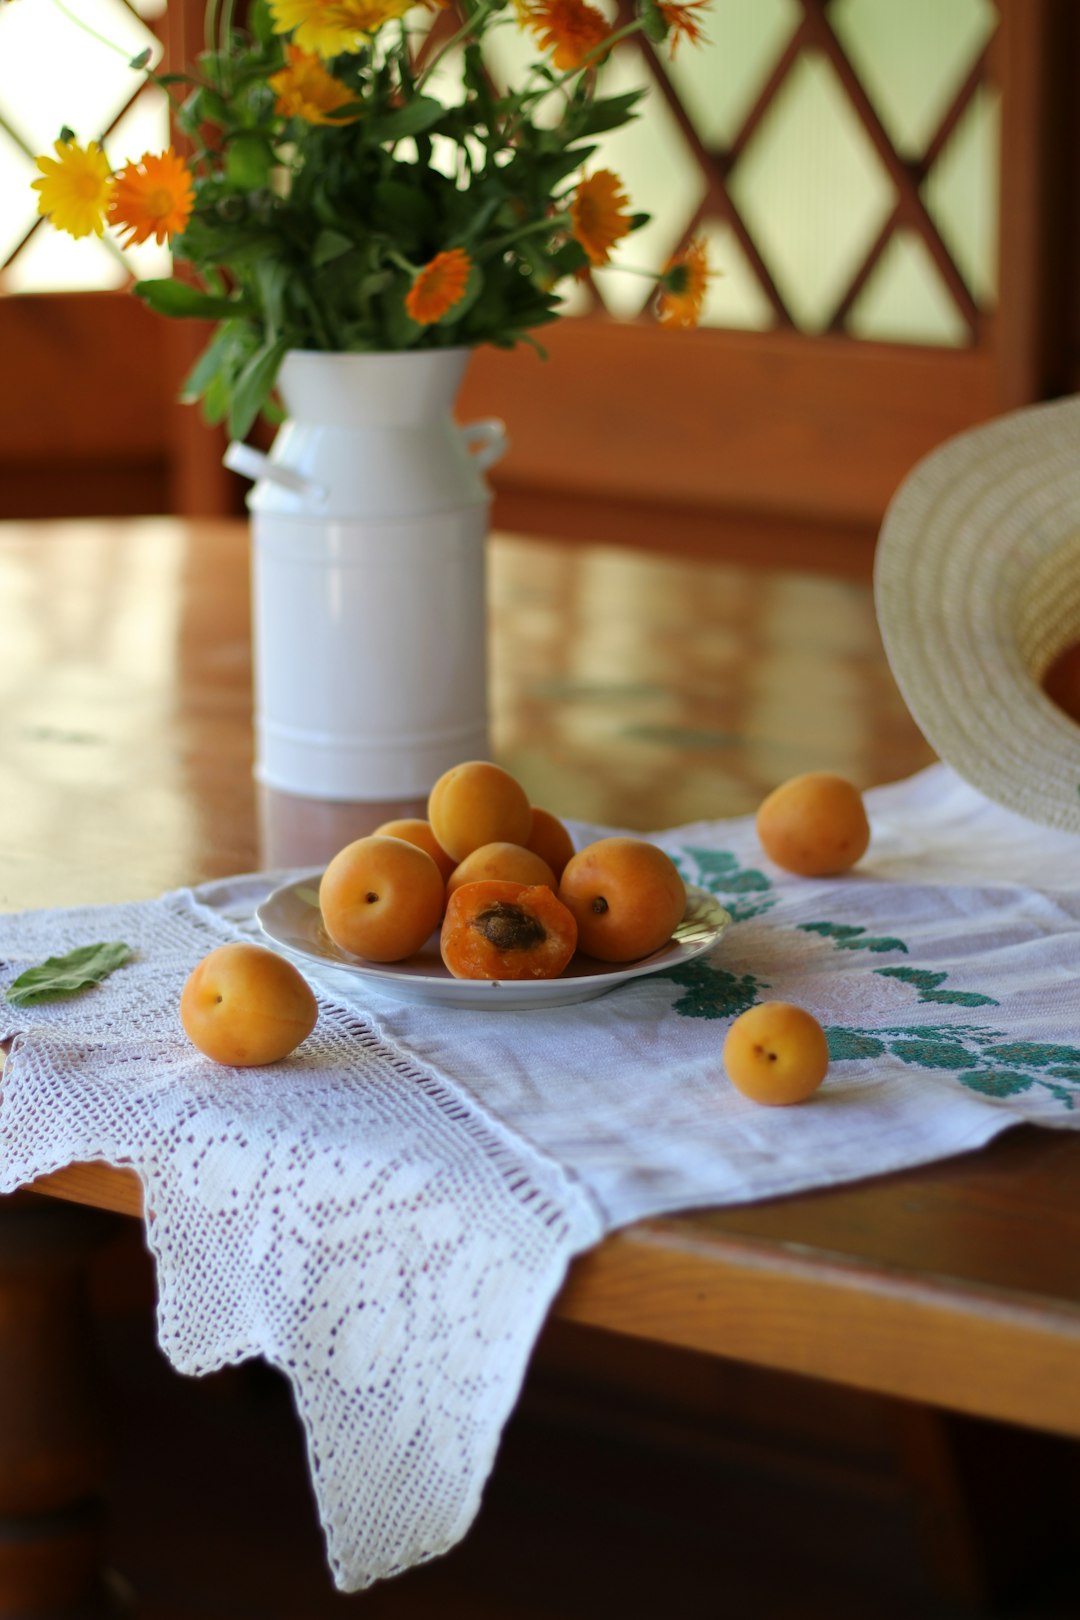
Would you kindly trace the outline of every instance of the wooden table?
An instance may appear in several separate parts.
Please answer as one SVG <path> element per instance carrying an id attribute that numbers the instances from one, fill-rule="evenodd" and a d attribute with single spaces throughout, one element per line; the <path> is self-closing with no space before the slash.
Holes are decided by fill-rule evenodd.
<path id="1" fill-rule="evenodd" d="M 0 910 L 121 900 L 285 860 L 318 861 L 383 817 L 382 808 L 306 805 L 257 791 L 252 781 L 245 527 L 166 520 L 0 525 L 0 588 L 6 608 L 0 676 Z M 1080 1430 L 1080 1138 L 1019 1127 L 974 1155 L 844 1188 L 739 1208 L 645 1221 L 576 1262 L 554 1312 L 567 1320 L 1077 1437 Z M 933 757 L 905 711 L 881 654 L 867 581 L 499 536 L 491 544 L 492 701 L 495 751 L 539 804 L 579 819 L 651 829 L 752 811 L 771 785 L 805 768 L 832 767 L 865 787 L 913 772 Z M 26 1245 L 54 1253 L 26 1213 L 83 1204 L 136 1217 L 142 1208 L 133 1172 L 86 1164 L 46 1177 L 11 1203 L 12 1258 L 0 1267 L 0 1372 L 15 1286 L 27 1289 Z M 70 1272 L 52 1268 L 52 1340 L 70 1305 Z M 57 1502 L 0 1486 L 0 1516 Z M 5 1604 L 6 1564 L 0 1535 L 0 1615 L 23 1612 Z"/>

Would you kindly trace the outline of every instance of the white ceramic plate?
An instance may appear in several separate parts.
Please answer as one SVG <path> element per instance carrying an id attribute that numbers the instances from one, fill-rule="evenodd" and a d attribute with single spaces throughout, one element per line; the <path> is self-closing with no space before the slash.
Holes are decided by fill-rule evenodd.
<path id="1" fill-rule="evenodd" d="M 668 944 L 644 959 L 618 968 L 576 955 L 559 978 L 524 981 L 455 979 L 441 961 L 436 933 L 415 956 L 389 966 L 372 963 L 341 950 L 325 933 L 318 905 L 318 870 L 276 888 L 258 908 L 255 916 L 268 940 L 303 963 L 358 976 L 371 989 L 407 1001 L 477 1008 L 522 1009 L 566 1005 L 598 997 L 635 977 L 678 966 L 706 952 L 721 938 L 732 917 L 707 891 L 689 886 L 686 913 Z"/>

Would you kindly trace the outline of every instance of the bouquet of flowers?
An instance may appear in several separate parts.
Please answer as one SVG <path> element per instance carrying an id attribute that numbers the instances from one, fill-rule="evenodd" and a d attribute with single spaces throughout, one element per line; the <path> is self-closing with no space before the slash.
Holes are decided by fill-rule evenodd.
<path id="1" fill-rule="evenodd" d="M 38 158 L 38 210 L 74 237 L 115 229 L 122 245 L 169 241 L 178 270 L 172 277 L 135 282 L 134 292 L 160 314 L 213 320 L 215 332 L 184 390 L 240 438 L 266 408 L 281 361 L 289 349 L 355 352 L 482 344 L 513 345 L 559 315 L 561 281 L 610 262 L 612 250 L 641 224 L 616 173 L 591 165 L 596 137 L 632 119 L 641 92 L 604 96 L 599 87 L 605 61 L 616 42 L 640 29 L 654 42 L 701 41 L 703 0 L 635 0 L 631 19 L 616 27 L 588 0 L 254 0 L 242 28 L 234 21 L 234 0 L 208 0 L 207 48 L 188 73 L 154 74 L 146 52 L 130 65 L 168 90 L 185 150 L 148 153 L 114 168 L 102 145 L 63 129 L 52 156 Z M 657 318 L 672 328 L 696 325 L 710 272 L 702 243 L 695 240 L 657 276 Z M 502 90 L 493 79 L 484 43 L 499 28 L 522 30 L 535 49 L 519 86 Z M 452 62 L 461 78 L 452 97 L 433 93 Z M 454 9 L 439 29 L 430 13 Z"/>

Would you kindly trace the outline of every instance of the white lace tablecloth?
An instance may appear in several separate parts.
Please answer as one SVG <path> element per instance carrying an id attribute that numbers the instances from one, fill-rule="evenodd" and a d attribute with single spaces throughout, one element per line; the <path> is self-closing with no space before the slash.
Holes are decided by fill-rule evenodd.
<path id="1" fill-rule="evenodd" d="M 215 943 L 254 930 L 253 908 L 281 876 L 255 875 L 128 905 L 0 916 L 0 984 L 47 956 L 102 938 L 126 940 L 136 955 L 97 989 L 28 1010 L 0 1003 L 0 1038 L 13 1041 L 0 1104 L 0 1192 L 78 1160 L 133 1166 L 145 1187 L 147 1240 L 157 1261 L 160 1345 L 179 1371 L 197 1374 L 259 1353 L 290 1377 L 306 1432 L 313 1481 L 335 1583 L 350 1591 L 449 1549 L 469 1527 L 538 1332 L 571 1258 L 614 1228 L 650 1213 L 742 1201 L 859 1178 L 974 1148 L 1021 1119 L 1074 1129 L 1080 1121 L 1080 840 L 1036 827 L 989 804 L 942 765 L 867 795 L 874 836 L 856 871 L 821 882 L 786 876 L 763 859 L 750 819 L 697 824 L 655 835 L 690 880 L 717 893 L 736 921 L 711 955 L 578 1006 L 523 1012 L 476 1011 L 397 1002 L 332 969 L 317 977 L 321 1016 L 313 1036 L 285 1063 L 243 1072 L 215 1066 L 191 1048 L 177 1022 L 178 993 L 190 969 Z M 734 1092 L 721 1071 L 722 1038 L 736 1013 L 765 997 L 799 1001 L 827 1027 L 833 1063 L 813 1101 L 795 1109 L 761 1109 Z"/>

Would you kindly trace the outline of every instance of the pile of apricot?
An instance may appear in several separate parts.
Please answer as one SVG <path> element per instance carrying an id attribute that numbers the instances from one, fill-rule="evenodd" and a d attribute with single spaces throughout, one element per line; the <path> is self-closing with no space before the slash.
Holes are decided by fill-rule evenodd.
<path id="1" fill-rule="evenodd" d="M 344 951 L 373 962 L 388 963 L 410 958 L 438 929 L 441 956 L 449 972 L 457 978 L 519 980 L 553 978 L 564 971 L 576 951 L 615 965 L 643 958 L 665 944 L 685 912 L 686 890 L 671 857 L 645 839 L 605 837 L 576 852 L 567 829 L 554 814 L 533 805 L 513 775 L 490 761 L 466 761 L 447 770 L 432 787 L 425 818 L 390 821 L 339 851 L 326 868 L 319 887 L 320 911 L 327 934 Z"/>

